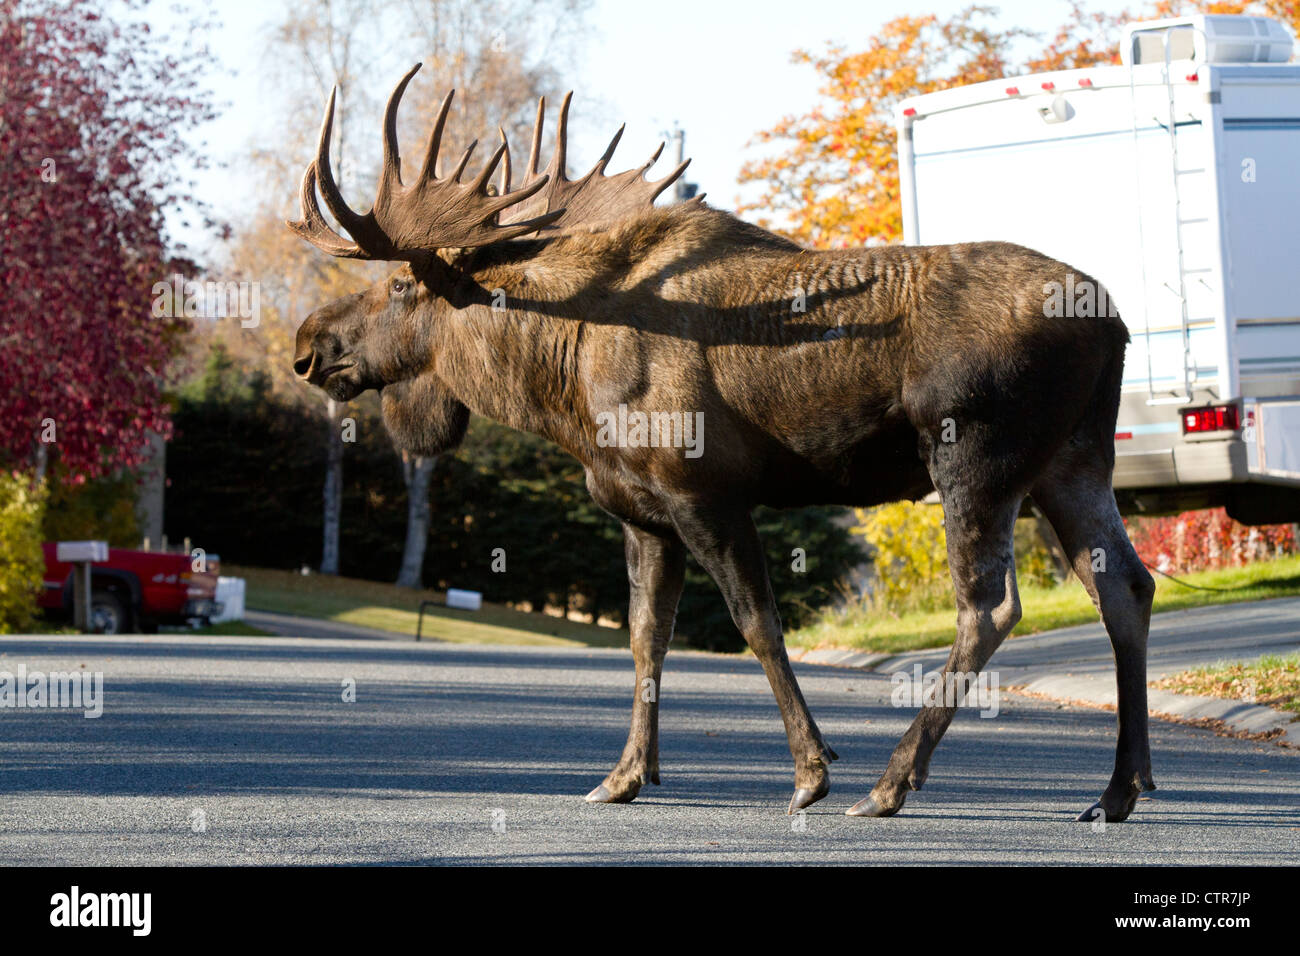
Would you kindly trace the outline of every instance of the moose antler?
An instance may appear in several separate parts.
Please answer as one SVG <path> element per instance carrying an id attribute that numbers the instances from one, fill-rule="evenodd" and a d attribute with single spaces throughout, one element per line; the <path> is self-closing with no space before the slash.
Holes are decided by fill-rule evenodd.
<path id="1" fill-rule="evenodd" d="M 295 233 L 332 256 L 362 259 L 409 260 L 441 248 L 481 246 L 525 235 L 557 221 L 564 212 L 558 208 L 533 218 L 502 225 L 497 214 L 532 197 L 548 185 L 546 175 L 510 194 L 489 195 L 487 183 L 508 149 L 503 142 L 472 182 L 459 182 L 477 142 L 469 144 L 449 177 L 439 179 L 435 173 L 441 139 L 454 90 L 443 99 L 417 180 L 410 187 L 401 184 L 396 122 L 398 106 L 407 85 L 422 64 L 418 64 L 403 77 L 388 100 L 383 126 L 383 163 L 373 206 L 366 214 L 358 214 L 348 206 L 332 176 L 329 154 L 336 90 L 331 91 L 321 129 L 316 156 L 303 175 L 300 198 L 302 220 L 286 222 Z M 315 196 L 318 187 L 330 212 L 355 241 L 349 242 L 332 229 L 322 214 Z"/>
<path id="2" fill-rule="evenodd" d="M 559 212 L 559 216 L 545 227 L 551 229 L 606 225 L 628 215 L 650 208 L 656 197 L 678 179 L 690 163 L 688 158 L 658 181 L 648 181 L 643 176 L 657 160 L 664 147 L 663 142 L 641 167 L 606 177 L 604 172 L 624 132 L 625 125 L 620 127 L 593 168 L 580 179 L 569 181 L 566 175 L 568 114 L 573 93 L 569 92 L 564 98 L 559 115 L 554 152 L 545 171 L 539 174 L 538 167 L 544 123 L 545 97 L 539 99 L 528 161 L 523 182 L 516 193 L 510 193 L 510 159 L 505 134 L 501 132 L 502 145 L 506 148 L 502 177 L 502 193 L 522 198 L 533 197 L 503 214 L 502 222 L 515 222 L 526 217 Z"/>

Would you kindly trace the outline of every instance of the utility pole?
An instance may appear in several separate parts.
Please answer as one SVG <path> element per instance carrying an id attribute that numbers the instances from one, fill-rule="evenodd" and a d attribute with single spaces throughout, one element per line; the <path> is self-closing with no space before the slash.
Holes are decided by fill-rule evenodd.
<path id="1" fill-rule="evenodd" d="M 698 183 L 688 182 L 683 178 L 678 178 L 673 185 L 673 201 L 682 202 L 695 197 L 698 192 Z M 675 165 L 680 165 L 685 159 L 684 141 L 685 137 L 684 130 L 675 122 L 672 130 L 668 135 L 675 148 Z"/>

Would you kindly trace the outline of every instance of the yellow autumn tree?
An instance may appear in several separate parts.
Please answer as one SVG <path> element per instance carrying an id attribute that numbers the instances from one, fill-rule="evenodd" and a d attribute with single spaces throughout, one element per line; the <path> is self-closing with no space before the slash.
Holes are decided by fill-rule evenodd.
<path id="1" fill-rule="evenodd" d="M 1025 60 L 1017 72 L 1031 73 L 1084 68 L 1101 64 L 1116 64 L 1120 62 L 1117 42 L 1120 28 L 1124 23 L 1154 16 L 1134 17 L 1126 11 L 1113 14 L 1088 10 L 1079 0 L 1073 0 L 1069 17 L 1048 40 L 1040 53 Z"/>
<path id="2" fill-rule="evenodd" d="M 742 168 L 739 182 L 761 184 L 763 191 L 756 200 L 738 205 L 739 214 L 752 214 L 760 224 L 786 234 L 804 244 L 820 248 L 902 240 L 893 109 L 902 99 L 919 94 L 1000 77 L 1006 72 L 1012 42 L 1031 36 L 1018 27 L 994 28 L 996 10 L 972 5 L 947 21 L 931 16 L 900 16 L 886 23 L 864 49 L 856 52 L 831 44 L 821 56 L 802 50 L 793 55 L 794 62 L 810 65 L 823 77 L 822 100 L 806 114 L 784 118 L 772 128 L 757 134 L 755 146 L 772 148 Z"/>
<path id="3" fill-rule="evenodd" d="M 17 473 L 0 470 L 0 634 L 21 633 L 33 623 L 33 613 L 42 584 L 44 568 L 41 531 L 46 492 L 43 485 L 33 486 L 29 480 Z"/>
<path id="4" fill-rule="evenodd" d="M 878 608 L 895 612 L 907 610 L 929 610 L 946 599 L 949 592 L 949 575 L 942 510 L 936 506 L 907 502 L 898 503 L 869 509 L 854 509 L 858 524 L 850 530 L 867 538 L 872 547 L 872 562 L 877 584 L 875 595 Z"/>

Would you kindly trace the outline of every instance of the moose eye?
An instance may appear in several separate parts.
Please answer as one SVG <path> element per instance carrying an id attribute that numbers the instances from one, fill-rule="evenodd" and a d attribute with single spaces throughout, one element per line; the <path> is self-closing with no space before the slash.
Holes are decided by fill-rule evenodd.
<path id="1" fill-rule="evenodd" d="M 401 279 L 394 279 L 391 283 L 390 288 L 392 295 L 401 295 L 408 289 L 408 283 Z"/>

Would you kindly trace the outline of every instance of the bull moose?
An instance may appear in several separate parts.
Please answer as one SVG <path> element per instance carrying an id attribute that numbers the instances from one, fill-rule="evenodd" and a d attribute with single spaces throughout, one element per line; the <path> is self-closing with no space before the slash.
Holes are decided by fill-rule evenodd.
<path id="1" fill-rule="evenodd" d="M 474 144 L 441 176 L 437 156 L 453 93 L 443 99 L 415 182 L 402 184 L 396 126 L 398 105 L 417 63 L 390 95 L 384 116 L 382 165 L 372 210 L 358 215 L 344 200 L 330 170 L 333 92 L 326 108 L 315 157 L 303 176 L 296 233 L 332 256 L 402 263 L 385 280 L 313 311 L 297 330 L 294 372 L 340 402 L 375 388 L 394 443 L 424 456 L 444 452 L 462 441 L 471 411 L 558 443 L 582 463 L 593 500 L 622 522 L 630 586 L 629 622 L 636 677 L 630 735 L 620 759 L 587 801 L 625 803 L 658 777 L 658 697 L 639 690 L 660 682 L 689 552 L 718 584 L 738 628 L 766 673 L 783 718 L 795 767 L 791 813 L 826 796 L 833 753 L 813 719 L 790 665 L 752 509 L 827 504 L 867 506 L 939 492 L 957 608 L 956 636 L 943 676 L 978 673 L 1021 616 L 1013 552 L 1013 525 L 1027 496 L 1050 521 L 1105 623 L 1118 665 L 1118 738 L 1114 772 L 1100 799 L 1080 817 L 1123 821 L 1151 781 L 1146 693 L 1146 646 L 1154 582 L 1129 543 L 1111 487 L 1116 417 L 1128 330 L 1116 315 L 1067 319 L 1044 307 L 1046 290 L 1093 280 L 1033 250 L 998 242 L 925 247 L 888 246 L 812 251 L 696 200 L 657 208 L 653 201 L 686 167 L 653 182 L 644 177 L 660 152 L 639 168 L 605 174 L 622 127 L 589 173 L 572 181 L 565 175 L 569 95 L 561 106 L 553 155 L 539 171 L 545 101 L 540 102 L 524 177 L 513 185 L 506 137 L 477 176 L 462 181 Z M 892 816 L 926 779 L 932 753 L 957 709 L 948 697 L 916 715 L 871 793 L 846 812 L 858 816 Z M 707 422 L 707 448 L 694 456 L 668 442 L 609 442 L 599 431 L 620 408 Z M 326 222 L 317 190 L 351 241 Z"/>

